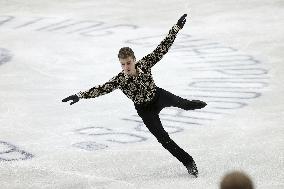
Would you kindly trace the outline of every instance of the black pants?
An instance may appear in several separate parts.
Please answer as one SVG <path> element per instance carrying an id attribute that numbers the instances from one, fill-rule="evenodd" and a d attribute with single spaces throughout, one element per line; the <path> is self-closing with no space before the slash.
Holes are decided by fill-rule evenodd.
<path id="1" fill-rule="evenodd" d="M 191 100 L 184 99 L 169 92 L 161 88 L 157 87 L 156 95 L 154 99 L 150 102 L 146 104 L 138 105 L 134 104 L 138 114 L 142 119 L 144 123 L 151 133 L 155 136 L 159 143 L 166 149 L 175 157 L 182 163 L 186 166 L 192 162 L 193 158 L 186 152 L 181 148 L 170 138 L 168 134 L 164 129 L 160 120 L 159 115 L 160 112 L 163 108 L 172 106 L 180 108 L 187 110 L 199 109 L 205 107 L 206 103 L 198 100 L 194 100 L 190 101 Z"/>

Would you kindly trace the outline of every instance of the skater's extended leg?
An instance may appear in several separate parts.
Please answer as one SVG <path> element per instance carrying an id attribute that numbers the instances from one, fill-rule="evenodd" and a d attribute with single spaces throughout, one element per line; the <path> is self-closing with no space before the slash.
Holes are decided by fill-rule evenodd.
<path id="1" fill-rule="evenodd" d="M 191 110 L 204 108 L 207 104 L 205 102 L 198 100 L 188 100 L 175 95 L 161 88 L 158 88 L 159 96 L 160 94 L 159 102 L 161 109 L 165 107 L 169 107 L 172 106 L 180 108 L 186 110 Z"/>

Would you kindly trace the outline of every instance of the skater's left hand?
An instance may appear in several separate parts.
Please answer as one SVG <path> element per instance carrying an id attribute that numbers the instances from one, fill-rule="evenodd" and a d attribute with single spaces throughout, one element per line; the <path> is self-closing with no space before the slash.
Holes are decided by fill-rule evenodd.
<path id="1" fill-rule="evenodd" d="M 79 97 L 76 95 L 72 95 L 68 97 L 63 99 L 62 102 L 66 102 L 71 100 L 73 101 L 69 104 L 71 105 L 79 101 Z"/>
<path id="2" fill-rule="evenodd" d="M 178 20 L 177 25 L 182 29 L 186 21 L 186 18 L 187 14 L 182 15 L 184 16 L 180 16 L 182 17 Z"/>

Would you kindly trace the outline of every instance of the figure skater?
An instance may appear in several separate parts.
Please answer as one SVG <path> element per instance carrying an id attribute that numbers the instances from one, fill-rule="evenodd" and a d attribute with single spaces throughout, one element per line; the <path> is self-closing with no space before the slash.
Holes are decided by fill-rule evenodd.
<path id="1" fill-rule="evenodd" d="M 175 95 L 157 86 L 154 81 L 151 73 L 151 69 L 155 64 L 161 60 L 164 55 L 168 52 L 174 41 L 178 32 L 182 29 L 186 21 L 187 14 L 184 14 L 170 30 L 168 34 L 155 49 L 155 50 L 138 61 L 137 62 L 133 50 L 128 47 L 124 47 L 119 50 L 118 58 L 122 68 L 122 71 L 105 83 L 101 85 L 98 85 L 84 92 L 81 91 L 62 100 L 62 102 L 73 101 L 69 104 L 71 105 L 79 101 L 79 99 L 83 99 L 94 98 L 109 93 L 118 88 L 129 98 L 134 102 L 134 106 L 138 114 L 142 119 L 145 125 L 154 136 L 155 136 L 159 143 L 175 157 L 186 167 L 189 174 L 198 177 L 198 170 L 195 162 L 193 158 L 173 141 L 163 127 L 159 117 L 159 113 L 163 108 L 172 106 L 187 110 L 191 110 L 204 108 L 207 104 L 205 102 L 198 100 L 188 100 Z"/>

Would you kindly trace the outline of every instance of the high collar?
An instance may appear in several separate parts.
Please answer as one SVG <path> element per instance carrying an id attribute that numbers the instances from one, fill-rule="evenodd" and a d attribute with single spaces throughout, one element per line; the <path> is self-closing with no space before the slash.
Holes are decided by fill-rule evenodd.
<path id="1" fill-rule="evenodd" d="M 139 74 L 144 73 L 139 67 L 138 68 L 136 64 L 135 66 L 136 70 L 138 71 L 138 75 L 141 75 Z M 123 72 L 124 75 L 126 79 L 128 79 L 132 77 L 133 79 L 133 77 L 137 77 L 138 76 L 133 76 L 126 74 Z"/>

